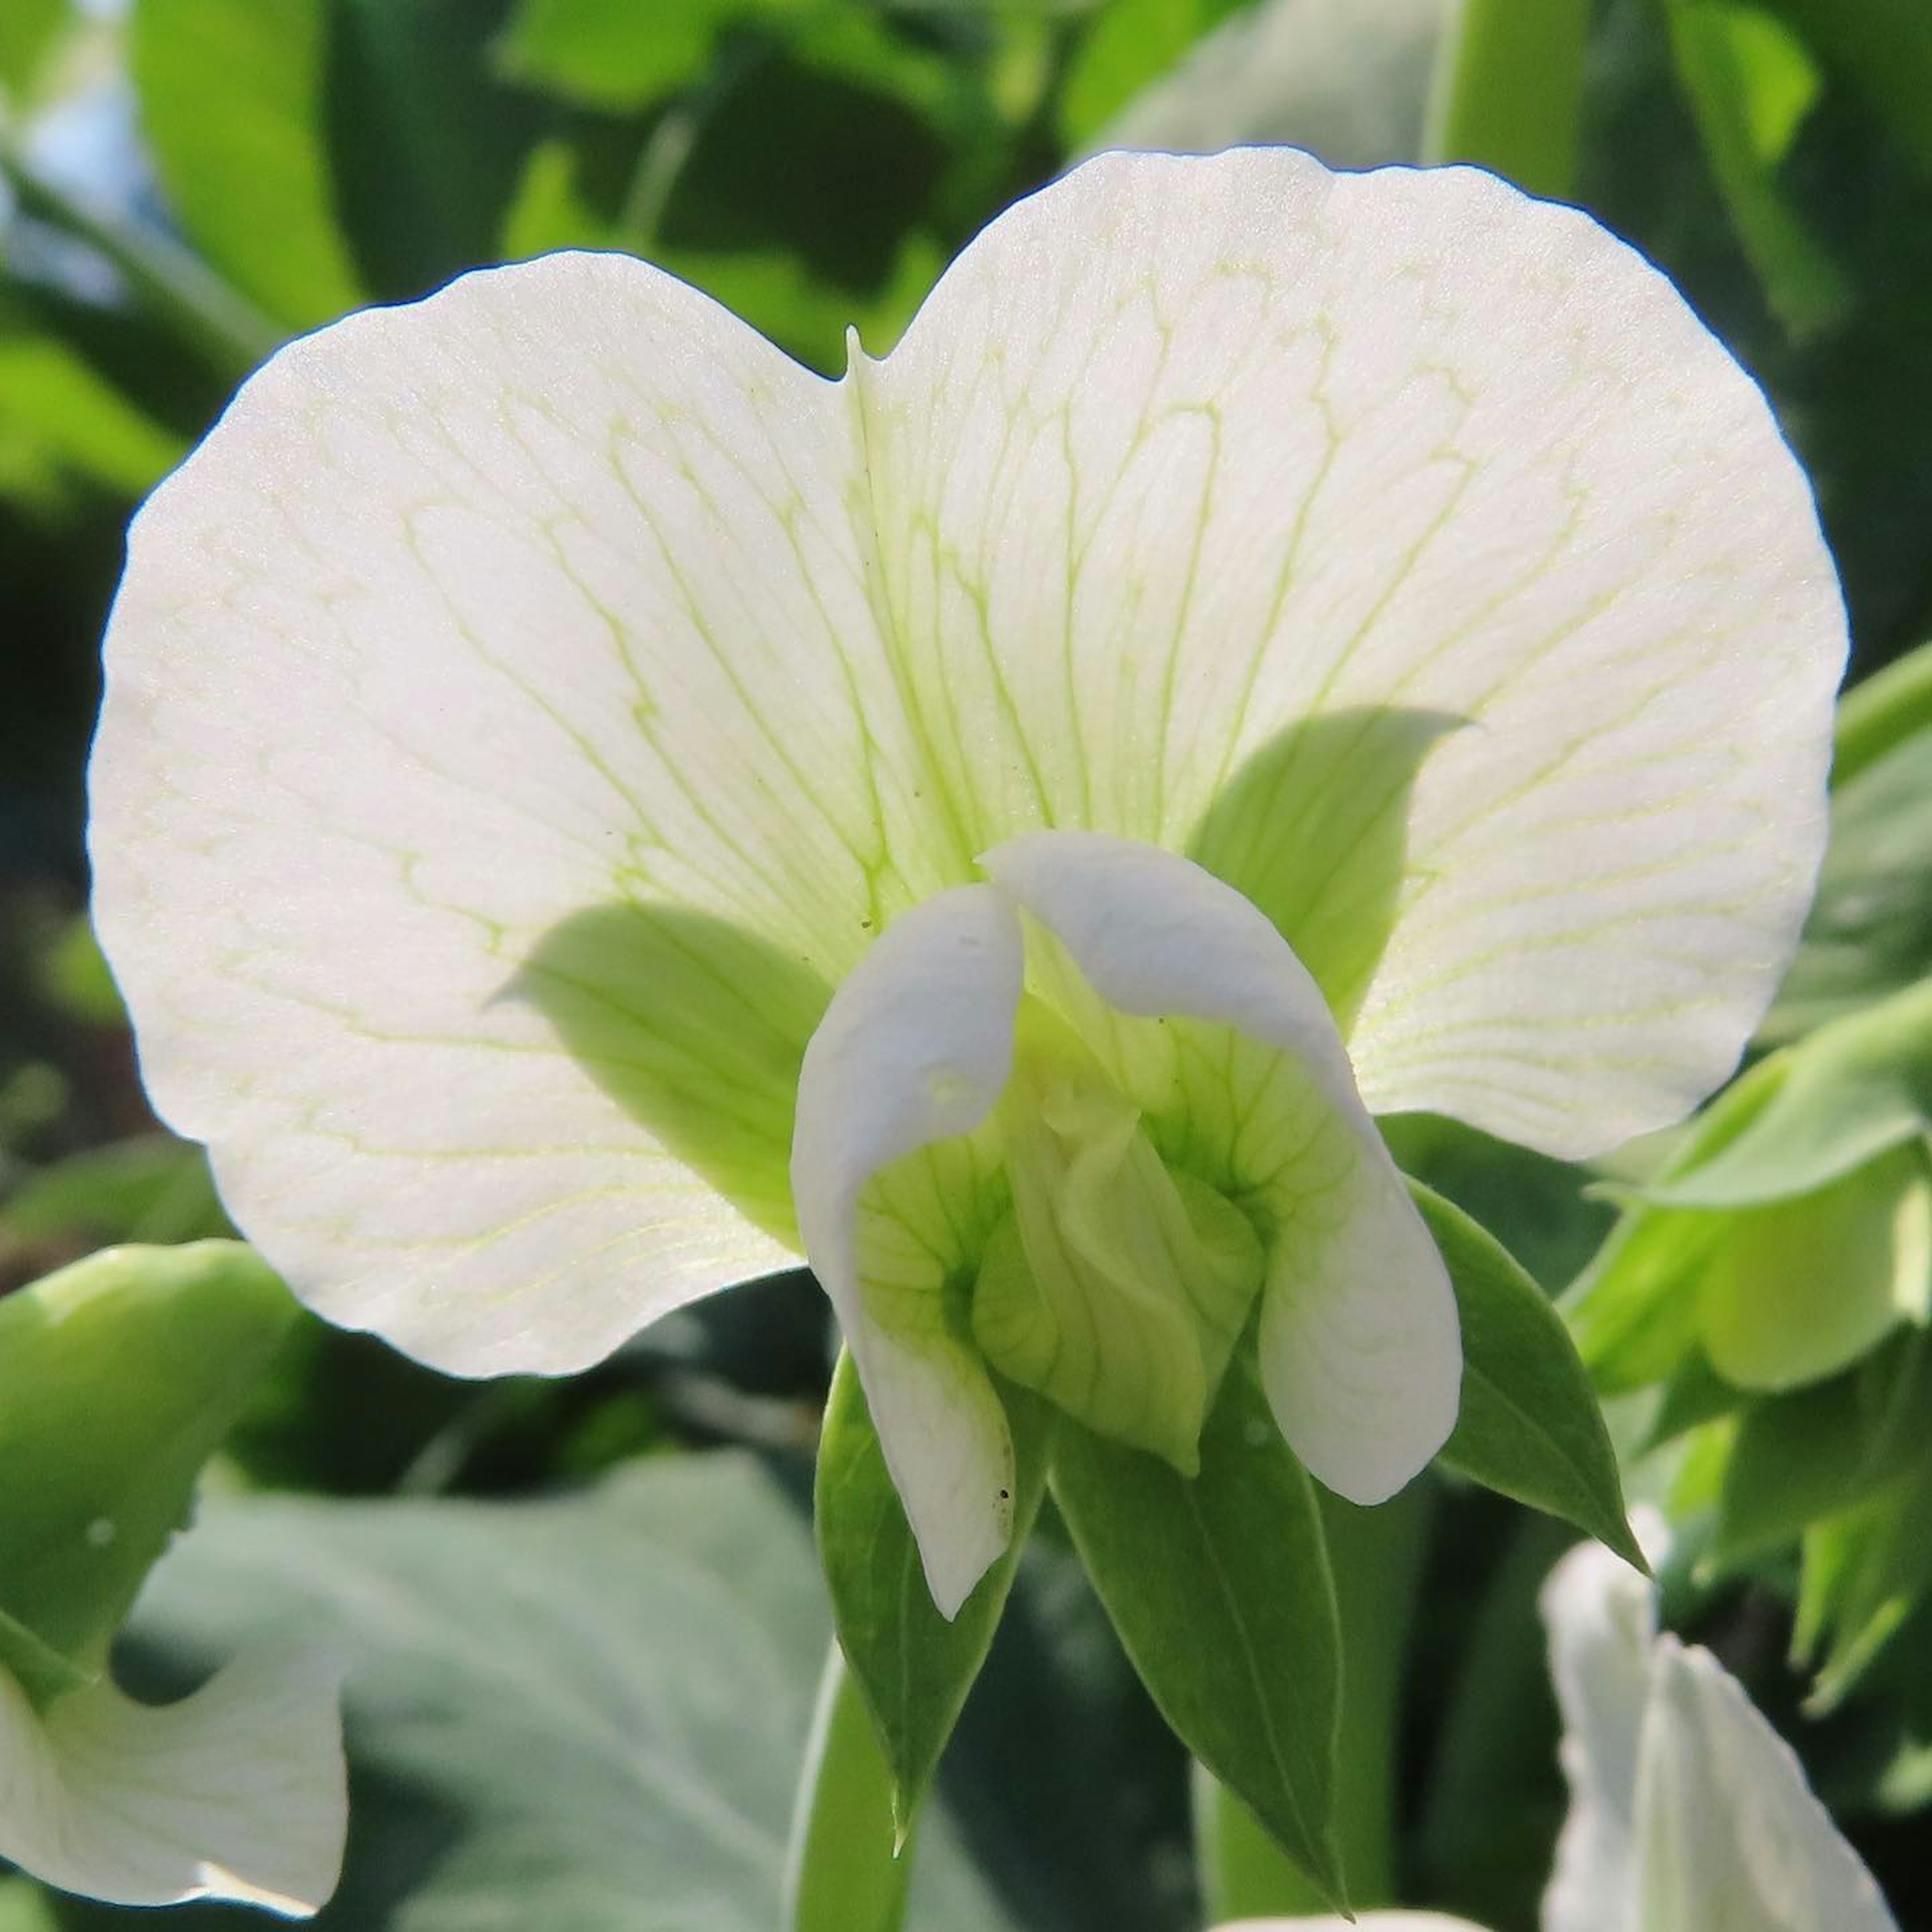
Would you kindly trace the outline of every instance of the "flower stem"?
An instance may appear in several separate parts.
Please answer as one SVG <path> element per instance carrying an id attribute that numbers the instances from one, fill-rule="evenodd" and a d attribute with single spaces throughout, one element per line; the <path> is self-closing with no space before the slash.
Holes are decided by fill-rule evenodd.
<path id="1" fill-rule="evenodd" d="M 1402 1672 L 1432 1498 L 1426 1482 L 1418 1482 L 1389 1502 L 1372 1510 L 1353 1506 L 1322 1490 L 1319 1498 L 1338 1600 L 1343 1645 L 1344 1700 L 1336 1789 L 1336 1828 L 1351 1904 L 1354 1909 L 1391 1903 L 1396 1894 L 1394 1846 L 1395 1762 Z M 1197 1766 L 1195 1800 L 1203 1886 L 1210 1922 L 1286 1912 L 1326 1912 L 1329 1904 L 1232 1795 Z"/>
<path id="2" fill-rule="evenodd" d="M 1460 0 L 1438 54 L 1422 154 L 1426 162 L 1471 162 L 1500 174 L 1531 194 L 1562 200 L 1574 191 L 1579 150 L 1584 64 L 1591 12 L 1590 0 Z"/>
<path id="3" fill-rule="evenodd" d="M 896 1847 L 891 1776 L 863 1700 L 836 1642 L 831 1646 L 821 1682 L 794 1818 L 786 1875 L 782 1932 L 900 1932 L 912 1860 L 910 1841 Z"/>

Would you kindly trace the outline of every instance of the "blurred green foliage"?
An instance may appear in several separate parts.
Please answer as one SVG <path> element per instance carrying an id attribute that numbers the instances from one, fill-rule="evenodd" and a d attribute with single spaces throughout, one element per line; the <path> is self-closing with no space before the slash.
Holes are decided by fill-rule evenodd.
<path id="1" fill-rule="evenodd" d="M 472 266 L 565 247 L 627 250 L 686 276 L 814 368 L 842 368 L 848 326 L 882 354 L 957 250 L 1012 200 L 1115 140 L 1210 148 L 1251 138 L 1303 142 L 1339 165 L 1418 160 L 1431 141 L 1492 163 L 1510 158 L 1508 89 L 1444 90 L 1449 0 L 0 0 L 0 1293 L 111 1241 L 182 1242 L 227 1232 L 206 1163 L 148 1115 L 112 988 L 81 919 L 83 760 L 125 518 L 276 344 L 367 302 L 410 299 Z M 379 1592 L 416 1605 L 407 1642 L 384 1619 L 356 1718 L 358 1825 L 343 1925 L 461 1924 L 485 1883 L 533 1924 L 616 1928 L 641 1877 L 648 1762 L 619 1795 L 579 1790 L 596 1756 L 553 1723 L 564 1693 L 519 1712 L 504 1652 L 465 1629 L 465 1609 L 541 1630 L 529 1666 L 585 1698 L 630 1696 L 704 1732 L 686 1762 L 698 1785 L 752 1815 L 754 1851 L 700 1913 L 708 1925 L 756 1916 L 823 1628 L 799 1514 L 832 1357 L 816 1290 L 790 1276 L 683 1313 L 577 1382 L 454 1384 L 304 1317 L 226 1448 L 219 1487 L 310 1493 L 222 1508 L 166 1568 L 138 1654 L 171 1685 L 260 1621 L 297 1618 L 298 1575 L 350 1625 Z M 1890 664 L 1932 628 L 1932 11 L 1922 0 L 1594 0 L 1577 60 L 1538 80 L 1535 184 L 1580 202 L 1660 264 L 1760 380 L 1814 482 L 1852 614 L 1857 675 Z M 1921 1337 L 1908 1334 L 1814 1388 L 1743 1402 L 1688 1354 L 1632 1402 L 1624 1444 L 1706 1513 L 1694 1616 L 1800 1742 L 1910 1925 L 1932 1924 L 1932 1887 L 1910 1814 L 1932 1798 L 1928 1374 Z M 1183 1761 L 1122 1659 L 1049 1508 L 938 1782 L 956 1837 L 934 1845 L 932 1922 L 1176 1932 L 1197 1923 Z M 1528 1926 L 1561 1804 L 1532 1593 L 1562 1538 L 1490 1496 L 1444 1485 L 1405 1720 L 1404 1887 L 1504 1929 Z M 1765 1045 L 1783 1046 L 1924 975 L 1932 953 L 1932 681 L 1918 659 L 1847 708 L 1825 888 Z M 1404 1163 L 1496 1232 L 1546 1289 L 1579 1272 L 1615 1216 L 1573 1172 L 1421 1119 L 1392 1135 Z M 638 1609 L 593 1670 L 552 1573 Z M 644 1457 L 615 1489 L 504 1510 L 501 1558 L 463 1498 L 547 1496 Z M 696 1560 L 733 1570 L 708 1642 L 693 1603 L 647 1573 Z M 1831 1721 L 1798 1727 L 1793 1640 L 1826 1666 Z M 40 1895 L 0 1878 L 0 1932 L 46 1932 Z M 747 1699 L 749 1627 L 771 1632 L 770 1709 Z M 532 1748 L 560 1767 L 544 1820 L 522 1807 Z M 750 1443 L 775 1474 L 680 1451 Z M 740 1761 L 725 1732 L 764 1718 L 760 1768 Z"/>

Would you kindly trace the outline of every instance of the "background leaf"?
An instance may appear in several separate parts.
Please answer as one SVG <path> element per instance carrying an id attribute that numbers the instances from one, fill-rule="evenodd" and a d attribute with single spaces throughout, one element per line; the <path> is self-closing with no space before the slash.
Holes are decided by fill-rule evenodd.
<path id="1" fill-rule="evenodd" d="M 133 16 L 130 58 L 143 130 L 172 214 L 208 262 L 292 331 L 328 321 L 365 298 L 340 222 L 325 128 L 326 62 L 332 22 L 327 0 L 137 0 Z"/>
<path id="2" fill-rule="evenodd" d="M 136 1626 L 134 1664 L 172 1683 L 273 1628 L 338 1645 L 350 1660 L 351 1845 L 343 1889 L 315 1924 L 321 1932 L 465 1932 L 500 1924 L 583 1932 L 770 1932 L 777 1912 L 786 1836 L 826 1625 L 805 1522 L 770 1477 L 748 1457 L 724 1454 L 650 1462 L 585 1496 L 526 1504 L 263 1502 L 212 1510 L 158 1575 Z M 1014 1922 L 961 1861 L 943 1816 L 934 1817 L 920 1846 L 911 1922 L 936 1932 L 1010 1932 Z M 132 1923 L 102 1908 L 64 1907 L 73 1926 Z M 183 1932 L 235 1922 L 195 1908 L 170 1918 Z"/>

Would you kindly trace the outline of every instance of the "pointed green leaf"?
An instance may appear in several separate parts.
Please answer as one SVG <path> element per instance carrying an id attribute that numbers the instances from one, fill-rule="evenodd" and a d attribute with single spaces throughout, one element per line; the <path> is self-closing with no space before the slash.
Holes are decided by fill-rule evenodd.
<path id="1" fill-rule="evenodd" d="M 816 1480 L 817 1534 L 840 1645 L 878 1730 L 894 1782 L 894 1810 L 903 1832 L 927 1786 L 994 1636 L 1045 1486 L 1050 1409 L 1038 1399 L 1010 1387 L 1002 1390 L 1015 1448 L 1012 1539 L 949 1622 L 934 1606 L 907 1518 L 892 1485 L 850 1355 L 841 1353 L 821 1434 Z"/>
<path id="2" fill-rule="evenodd" d="M 109 1249 L 0 1301 L 0 1612 L 46 1648 L 88 1672 L 96 1672 L 148 1572 L 187 1515 L 196 1475 L 250 1394 L 296 1311 L 286 1288 L 252 1251 L 235 1243 L 206 1242 L 176 1249 Z M 17 1664 L 19 1646 L 0 1642 L 0 1657 Z"/>
<path id="3" fill-rule="evenodd" d="M 1456 1428 L 1441 1454 L 1446 1466 L 1498 1492 L 1574 1523 L 1642 1569 L 1647 1568 L 1628 1522 L 1616 1457 L 1589 1377 L 1562 1322 L 1543 1292 L 1498 1242 L 1461 1210 L 1413 1181 L 1411 1190 L 1450 1270 L 1461 1319 L 1464 1354 L 1462 1396 Z"/>
<path id="4" fill-rule="evenodd" d="M 1229 1372 L 1201 1440 L 1201 1474 L 1190 1481 L 1158 1459 L 1063 1423 L 1054 1440 L 1052 1479 L 1054 1497 L 1126 1652 L 1162 1713 L 1192 1754 L 1243 1801 L 1336 1906 L 1346 1902 L 1332 1822 L 1341 1691 L 1340 1634 L 1334 1587 L 1311 1480 L 1280 1437 L 1251 1366 L 1240 1359 Z"/>

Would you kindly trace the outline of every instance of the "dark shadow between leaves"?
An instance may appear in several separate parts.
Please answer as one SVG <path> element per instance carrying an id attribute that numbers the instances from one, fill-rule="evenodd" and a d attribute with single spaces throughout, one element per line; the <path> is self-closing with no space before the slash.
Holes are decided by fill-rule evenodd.
<path id="1" fill-rule="evenodd" d="M 566 1048 L 605 1093 L 760 1227 L 782 1239 L 796 1240 L 788 1174 L 799 1071 L 805 1048 L 830 998 L 830 988 L 812 968 L 742 928 L 682 908 L 640 902 L 621 902 L 590 908 L 562 921 L 543 937 L 501 996 L 529 1002 L 550 1020 Z"/>
<path id="2" fill-rule="evenodd" d="M 1344 1031 L 1356 1012 L 1388 943 L 1407 867 L 1408 808 L 1415 778 L 1435 746 L 1469 721 L 1448 713 L 1394 707 L 1354 707 L 1312 716 L 1285 729 L 1250 757 L 1218 795 L 1189 841 L 1189 856 L 1250 899 L 1270 918 L 1321 986 Z"/>

